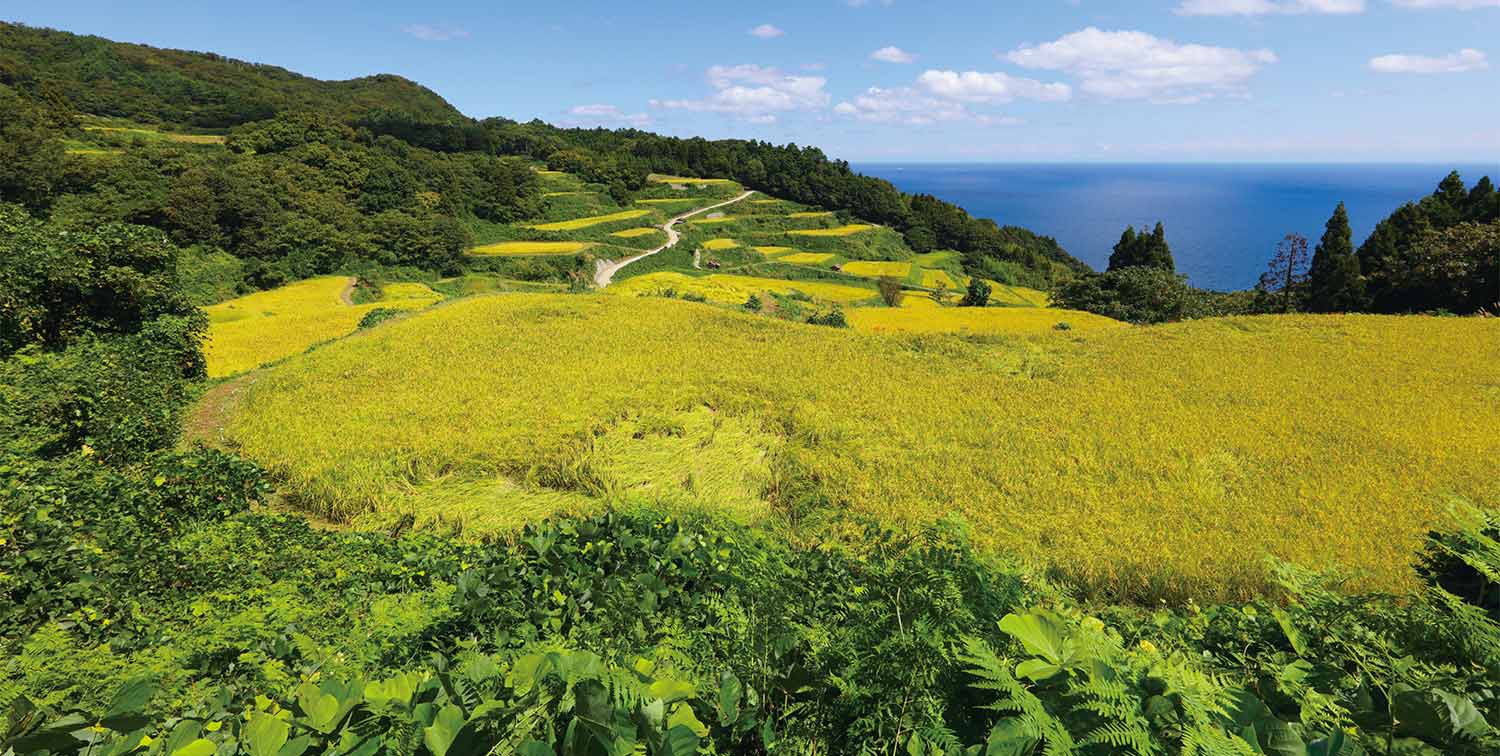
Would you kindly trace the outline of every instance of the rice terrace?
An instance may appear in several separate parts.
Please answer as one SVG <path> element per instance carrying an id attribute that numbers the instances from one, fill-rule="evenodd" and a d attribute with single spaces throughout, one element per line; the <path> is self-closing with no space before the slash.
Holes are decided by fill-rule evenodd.
<path id="1" fill-rule="evenodd" d="M 1259 39 L 1222 16 L 1248 16 L 1261 31 L 1362 14 L 1457 54 L 1356 60 L 1364 80 L 1404 73 L 1500 82 L 1470 37 L 1500 12 L 1473 3 L 1295 9 L 1190 3 L 1129 14 L 1165 35 L 1084 27 L 1053 42 L 1030 43 L 1094 13 L 1064 3 L 1037 10 L 839 2 L 825 8 L 773 3 L 673 18 L 674 49 L 655 65 L 613 28 L 588 39 L 611 64 L 581 80 L 531 24 L 567 29 L 558 8 L 507 19 L 505 45 L 480 9 L 452 3 L 453 21 L 337 18 L 352 39 L 425 83 L 386 73 L 332 82 L 264 64 L 64 32 L 41 6 L 0 22 L 0 702 L 0 756 L 612 756 L 909 754 L 913 756 L 1484 756 L 1500 748 L 1500 189 L 1467 167 L 1499 155 L 1450 123 L 1493 123 L 1500 110 L 1432 85 L 1403 89 L 1420 126 L 1389 118 L 1386 89 L 1351 79 L 1370 132 L 1337 146 L 1260 115 L 1291 103 L 1330 135 L 1342 121 L 1290 95 L 1314 58 L 1352 54 L 1344 37 Z M 268 7 L 231 38 L 218 8 L 138 9 L 167 41 L 288 55 L 318 71 L 364 70 L 364 52 L 338 61 L 255 39 L 256 22 L 297 20 Z M 1224 113 L 1273 137 L 1276 149 L 1330 151 L 1311 185 L 1277 187 L 1282 163 L 1233 163 L 1247 139 L 1162 146 L 1176 135 L 1218 132 Z M 976 154 L 1032 176 L 1029 190 L 1080 200 L 1037 216 L 1016 185 L 993 184 Z M 1229 222 L 1277 191 L 1270 238 L 1178 232 Z M 1123 160 L 1201 159 L 1250 187 L 1207 186 L 1191 162 L 1100 164 L 1102 145 Z M 945 19 L 966 12 L 1008 47 L 979 51 Z M 1366 145 L 1397 157 L 1424 143 L 1451 149 L 1400 165 L 1360 162 Z M 844 155 L 918 155 L 926 162 L 849 164 Z M 1212 288 L 1203 281 L 1240 271 L 1249 253 L 1259 276 Z M 1421 181 L 1383 205 L 1373 199 L 1420 167 Z M 1109 243 L 1067 245 L 1106 224 Z M 701 81 L 676 60 L 706 59 Z M 1024 162 L 1057 149 L 1067 164 Z M 1365 29 L 1373 49 L 1398 43 Z"/>

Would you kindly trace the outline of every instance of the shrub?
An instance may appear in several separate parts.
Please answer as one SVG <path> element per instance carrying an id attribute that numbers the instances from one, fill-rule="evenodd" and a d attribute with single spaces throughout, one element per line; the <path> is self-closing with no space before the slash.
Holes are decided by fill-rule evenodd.
<path id="1" fill-rule="evenodd" d="M 813 314 L 806 319 L 807 324 L 844 328 L 850 327 L 842 308 L 835 306 L 827 311 Z"/>
<path id="2" fill-rule="evenodd" d="M 878 281 L 878 287 L 880 296 L 885 305 L 889 307 L 900 307 L 904 294 L 901 280 L 891 276 L 881 276 Z"/>
<path id="3" fill-rule="evenodd" d="M 991 294 L 991 286 L 979 277 L 972 277 L 961 305 L 968 307 L 983 307 L 987 305 Z"/>
<path id="4" fill-rule="evenodd" d="M 763 303 L 759 296 L 755 294 L 751 294 L 743 306 L 748 312 L 760 312 L 763 308 Z"/>
<path id="5" fill-rule="evenodd" d="M 378 307 L 369 311 L 363 316 L 358 324 L 358 328 L 362 330 L 373 327 L 402 314 L 402 311 L 395 309 L 382 307 Z"/>

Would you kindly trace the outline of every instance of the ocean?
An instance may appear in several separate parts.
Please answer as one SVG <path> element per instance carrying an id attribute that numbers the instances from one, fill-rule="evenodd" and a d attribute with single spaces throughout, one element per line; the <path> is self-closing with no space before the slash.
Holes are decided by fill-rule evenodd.
<path id="1" fill-rule="evenodd" d="M 1150 228 L 1162 220 L 1179 269 L 1196 286 L 1224 290 L 1249 288 L 1256 283 L 1280 240 L 1288 233 L 1302 233 L 1314 247 L 1338 202 L 1347 203 L 1357 247 L 1380 220 L 1401 205 L 1430 194 L 1451 170 L 1459 170 L 1470 187 L 1484 174 L 1500 181 L 1500 165 L 1311 164 L 860 164 L 852 167 L 863 174 L 886 178 L 905 192 L 930 194 L 965 208 L 973 215 L 1024 228 L 1055 238 L 1071 253 L 1101 271 L 1126 225 Z"/>

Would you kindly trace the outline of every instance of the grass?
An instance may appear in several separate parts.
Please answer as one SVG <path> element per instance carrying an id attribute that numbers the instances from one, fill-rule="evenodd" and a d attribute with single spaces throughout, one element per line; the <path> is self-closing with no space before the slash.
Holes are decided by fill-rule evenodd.
<path id="1" fill-rule="evenodd" d="M 642 204 L 659 204 L 663 205 L 670 204 L 693 204 L 701 202 L 698 198 L 690 197 L 682 197 L 678 198 L 661 198 L 637 199 L 635 203 Z"/>
<path id="2" fill-rule="evenodd" d="M 851 325 L 859 330 L 878 333 L 907 333 L 926 334 L 941 333 L 987 335 L 1020 335 L 1045 333 L 1057 330 L 1058 323 L 1066 323 L 1070 331 L 1088 331 L 1126 327 L 1118 321 L 1085 312 L 1031 307 L 989 307 L 983 308 L 941 307 L 926 296 L 909 293 L 903 300 L 903 307 L 897 309 L 872 307 L 851 310 L 845 313 Z"/>
<path id="3" fill-rule="evenodd" d="M 789 214 L 788 217 L 796 219 L 807 218 L 819 218 L 832 216 L 834 213 L 830 211 L 803 211 Z"/>
<path id="4" fill-rule="evenodd" d="M 767 257 L 774 257 L 796 252 L 795 248 L 776 246 L 758 246 L 753 249 Z"/>
<path id="5" fill-rule="evenodd" d="M 611 236 L 622 238 L 635 238 L 660 233 L 660 229 L 653 227 L 644 227 L 628 229 L 612 233 Z"/>
<path id="6" fill-rule="evenodd" d="M 706 242 L 701 246 L 705 249 L 715 251 L 737 248 L 740 245 L 734 239 L 713 239 Z"/>
<path id="7" fill-rule="evenodd" d="M 671 291 L 678 295 L 695 294 L 704 296 L 707 300 L 724 304 L 742 304 L 753 294 L 800 292 L 812 297 L 838 303 L 850 303 L 871 299 L 875 294 L 871 289 L 817 281 L 799 281 L 721 274 L 696 276 L 683 273 L 665 271 L 636 276 L 612 285 L 607 291 L 619 295 L 657 295 Z"/>
<path id="8" fill-rule="evenodd" d="M 187 144 L 210 145 L 223 145 L 226 141 L 226 137 L 221 135 L 175 133 L 135 127 L 89 126 L 84 126 L 82 130 L 102 134 L 140 137 L 150 140 L 159 140 Z"/>
<path id="9" fill-rule="evenodd" d="M 794 235 L 814 237 L 844 237 L 874 229 L 875 226 L 867 224 L 848 224 L 840 227 L 821 229 L 810 229 L 794 230 L 787 233 Z"/>
<path id="10" fill-rule="evenodd" d="M 650 177 L 652 181 L 660 183 L 704 186 L 727 185 L 731 185 L 736 182 L 726 179 L 700 178 L 694 178 L 664 175 L 654 175 Z"/>
<path id="11" fill-rule="evenodd" d="M 780 255 L 776 258 L 777 262 L 808 265 L 817 265 L 829 262 L 835 258 L 835 255 L 831 253 L 820 253 L 798 252 L 797 253 Z"/>
<path id="12" fill-rule="evenodd" d="M 543 231 L 570 231 L 588 228 L 593 226 L 638 218 L 649 214 L 650 210 L 627 210 L 606 215 L 594 216 L 530 226 L 533 229 Z"/>
<path id="13" fill-rule="evenodd" d="M 526 490 L 586 495 L 590 501 L 662 497 L 689 507 L 718 510 L 721 496 L 746 518 L 765 517 L 783 492 L 897 525 L 961 514 L 980 547 L 1013 554 L 1071 578 L 1093 597 L 1207 601 L 1265 592 L 1263 559 L 1271 554 L 1312 567 L 1353 570 L 1360 586 L 1413 588 L 1409 560 L 1451 497 L 1500 502 L 1494 459 L 1500 458 L 1500 402 L 1494 401 L 1494 365 L 1500 362 L 1500 320 L 1423 317 L 1313 316 L 1241 318 L 1020 339 L 876 335 L 790 323 L 659 298 L 514 294 L 465 300 L 334 343 L 261 373 L 226 420 L 227 439 L 279 477 L 292 499 L 319 513 L 350 519 L 419 507 L 465 516 L 462 503 L 424 504 L 423 487 L 506 479 Z"/>
<path id="14" fill-rule="evenodd" d="M 564 255 L 573 254 L 588 248 L 591 244 L 580 242 L 513 241 L 515 242 L 503 242 L 481 246 L 469 250 L 469 255 L 480 256 L 521 256 L 544 255 Z"/>
<path id="15" fill-rule="evenodd" d="M 237 374 L 305 351 L 313 345 L 354 332 L 365 314 L 374 308 L 421 309 L 443 298 L 424 284 L 398 283 L 385 285 L 382 300 L 360 305 L 345 304 L 342 296 L 354 279 L 346 277 L 324 277 L 301 282 L 265 292 L 260 292 L 205 308 L 211 323 L 205 345 L 209 376 L 216 378 Z"/>
<path id="16" fill-rule="evenodd" d="M 905 279 L 911 271 L 911 264 L 907 262 L 848 262 L 841 266 L 841 270 L 852 275 L 873 278 L 888 276 Z"/>
<path id="17" fill-rule="evenodd" d="M 957 282 L 950 274 L 943 270 L 923 269 L 921 272 L 921 281 L 920 285 L 927 288 L 936 288 L 940 286 L 952 289 L 957 287 Z"/>

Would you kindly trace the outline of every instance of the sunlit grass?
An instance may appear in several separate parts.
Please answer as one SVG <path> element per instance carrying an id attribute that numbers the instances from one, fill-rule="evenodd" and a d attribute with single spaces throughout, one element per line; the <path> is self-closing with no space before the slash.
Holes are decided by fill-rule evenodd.
<path id="1" fill-rule="evenodd" d="M 911 264 L 907 262 L 883 262 L 857 261 L 846 263 L 840 267 L 844 272 L 858 276 L 874 278 L 888 276 L 905 279 L 910 272 Z"/>
<path id="2" fill-rule="evenodd" d="M 794 230 L 787 233 L 794 235 L 817 237 L 843 237 L 871 230 L 876 226 L 865 224 L 849 224 L 843 226 L 827 229 L 814 229 Z"/>
<path id="3" fill-rule="evenodd" d="M 796 219 L 807 218 L 816 218 L 832 216 L 834 213 L 830 211 L 805 211 L 801 212 L 790 213 L 788 217 Z"/>
<path id="4" fill-rule="evenodd" d="M 548 231 L 566 231 L 577 230 L 603 224 L 638 218 L 649 214 L 650 210 L 628 210 L 605 215 L 588 217 L 530 226 L 535 230 Z"/>
<path id="5" fill-rule="evenodd" d="M 796 252 L 795 248 L 776 246 L 758 246 L 753 249 L 767 257 L 775 257 Z"/>
<path id="6" fill-rule="evenodd" d="M 660 233 L 660 229 L 653 227 L 636 228 L 629 229 L 612 233 L 611 236 L 622 238 L 634 238 Z"/>
<path id="7" fill-rule="evenodd" d="M 246 371 L 304 351 L 315 344 L 353 332 L 365 314 L 378 307 L 408 310 L 422 308 L 441 300 L 441 296 L 422 283 L 393 283 L 385 286 L 383 300 L 361 305 L 349 305 L 342 298 L 354 279 L 346 277 L 326 277 L 308 280 L 269 291 L 256 293 L 205 308 L 211 322 L 204 349 L 210 377 L 223 377 Z"/>
<path id="8" fill-rule="evenodd" d="M 672 184 L 710 186 L 713 185 L 730 185 L 736 183 L 726 179 L 700 178 L 695 178 L 661 175 L 652 175 L 651 180 L 656 182 Z"/>
<path id="9" fill-rule="evenodd" d="M 510 241 L 486 245 L 469 250 L 469 254 L 477 256 L 519 256 L 542 255 L 564 255 L 576 253 L 589 247 L 589 243 L 577 242 Z"/>
<path id="10" fill-rule="evenodd" d="M 1126 327 L 1121 322 L 1085 312 L 1029 307 L 966 307 L 940 306 L 926 295 L 907 294 L 900 309 L 874 307 L 851 310 L 845 313 L 851 325 L 860 330 L 881 333 L 888 333 L 1014 335 L 1043 333 L 1058 330 L 1059 324 L 1067 324 L 1067 330 L 1085 331 Z"/>
<path id="11" fill-rule="evenodd" d="M 505 496 L 419 497 L 425 486 L 508 480 L 528 491 L 586 495 L 591 503 L 622 493 L 699 508 L 765 516 L 778 491 L 897 525 L 961 514 L 981 547 L 1021 557 L 1075 580 L 1083 590 L 1144 600 L 1238 598 L 1263 591 L 1267 554 L 1315 567 L 1355 570 L 1356 584 L 1405 590 L 1414 585 L 1409 560 L 1452 496 L 1500 502 L 1500 402 L 1495 401 L 1495 365 L 1500 363 L 1500 321 L 1456 318 L 1341 316 L 1259 317 L 1018 337 L 887 336 L 791 323 L 661 298 L 513 294 L 464 300 L 327 346 L 262 373 L 224 427 L 229 440 L 274 473 L 294 500 L 321 514 L 353 518 L 420 507 L 427 520 L 444 513 L 484 521 L 486 500 L 505 507 Z M 963 317 L 1007 317 L 1019 312 L 995 308 L 959 314 Z M 907 308 L 897 315 L 929 317 L 952 308 Z M 1021 312 L 1023 317 L 1078 319 L 1073 314 Z"/>
<path id="12" fill-rule="evenodd" d="M 752 294 L 801 292 L 815 298 L 834 302 L 847 303 L 872 299 L 876 295 L 873 290 L 855 286 L 815 281 L 799 281 L 721 274 L 697 276 L 668 271 L 647 274 L 630 278 L 612 285 L 607 291 L 620 295 L 658 295 L 670 292 L 680 295 L 689 293 L 703 296 L 710 301 L 727 304 L 742 304 Z"/>
<path id="13" fill-rule="evenodd" d="M 734 239 L 713 239 L 701 244 L 704 249 L 716 251 L 736 248 L 740 245 Z"/>
<path id="14" fill-rule="evenodd" d="M 776 258 L 777 262 L 811 265 L 816 265 L 825 263 L 833 259 L 836 255 L 829 253 L 820 253 L 798 252 L 796 253 L 782 255 Z"/>

